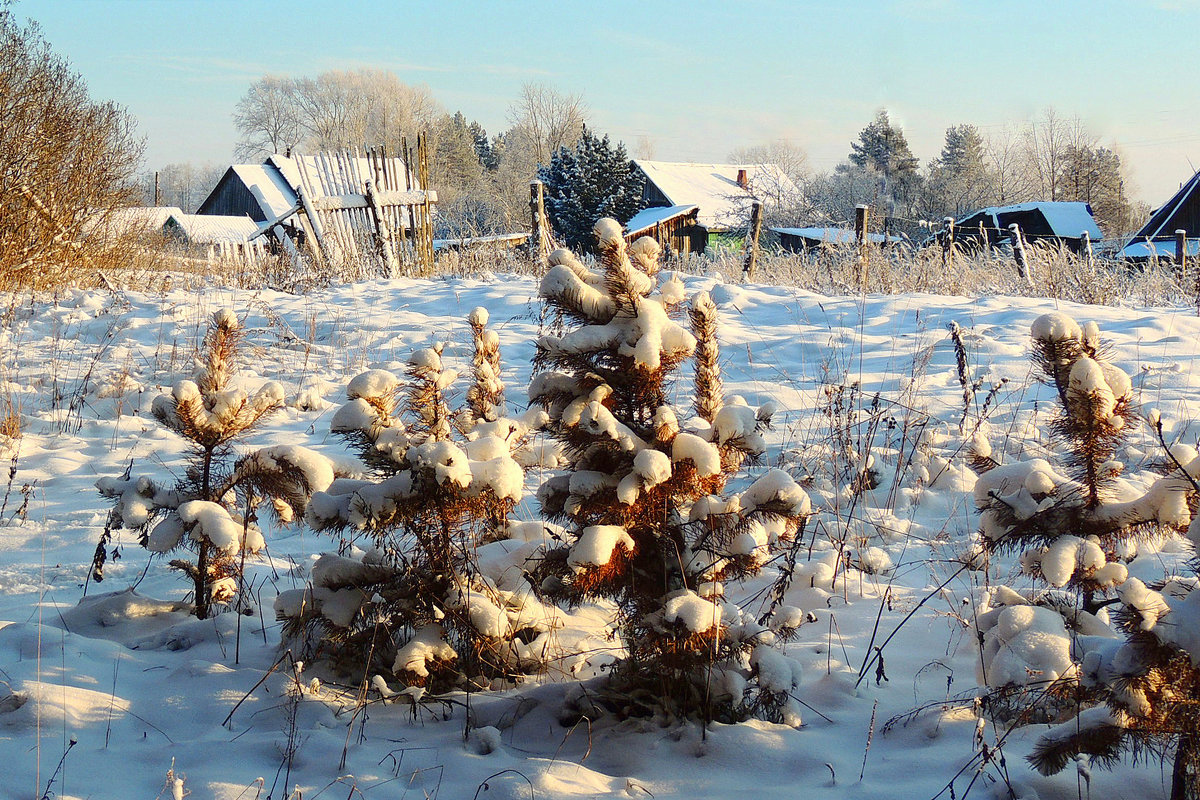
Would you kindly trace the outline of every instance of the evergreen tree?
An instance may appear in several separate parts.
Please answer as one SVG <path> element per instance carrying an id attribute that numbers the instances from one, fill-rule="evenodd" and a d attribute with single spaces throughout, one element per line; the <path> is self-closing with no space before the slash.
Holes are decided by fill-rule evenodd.
<path id="1" fill-rule="evenodd" d="M 938 158 L 929 164 L 928 199 L 923 210 L 929 218 L 937 219 L 947 215 L 957 217 L 987 204 L 991 196 L 993 184 L 991 172 L 987 165 L 985 142 L 975 125 L 961 124 L 946 129 L 943 148 Z"/>
<path id="2" fill-rule="evenodd" d="M 183 547 L 196 553 L 196 560 L 172 559 L 170 567 L 185 574 L 193 583 L 193 612 L 200 620 L 209 617 L 215 605 L 229 603 L 238 594 L 244 557 L 259 551 L 266 545 L 254 521 L 256 509 L 265 499 L 284 522 L 304 513 L 310 492 L 327 487 L 334 477 L 329 461 L 305 448 L 285 445 L 262 448 L 230 464 L 233 441 L 257 427 L 266 416 L 282 408 L 282 386 L 271 381 L 252 395 L 233 383 L 237 356 L 245 332 L 231 310 L 216 311 L 205 338 L 200 367 L 194 379 L 177 382 L 170 393 L 156 397 L 152 411 L 157 421 L 191 442 L 191 460 L 185 475 L 170 488 L 147 476 L 100 479 L 96 485 L 101 494 L 116 501 L 95 554 L 90 578 L 101 581 L 111 531 L 122 528 L 137 530 L 141 544 L 153 553 L 167 553 Z"/>
<path id="3" fill-rule="evenodd" d="M 482 574 L 475 560 L 477 546 L 504 533 L 507 513 L 522 496 L 524 472 L 512 456 L 527 429 L 518 421 L 497 419 L 494 404 L 500 402 L 496 340 L 486 329 L 486 314 L 478 309 L 471 314 L 476 344 L 476 389 L 471 402 L 479 416 L 452 413 L 446 396 L 457 375 L 443 364 L 440 346 L 416 351 L 409 360 L 406 385 L 391 373 L 376 369 L 357 376 L 347 387 L 348 402 L 335 414 L 330 427 L 357 447 L 368 473 L 363 480 L 341 481 L 314 495 L 307 519 L 312 529 L 341 535 L 340 554 L 325 554 L 314 564 L 310 586 L 278 595 L 276 614 L 287 621 L 286 634 L 304 647 L 327 656 L 362 678 L 364 667 L 374 673 L 373 686 L 387 696 L 387 677 L 401 682 L 418 694 L 484 686 L 492 679 L 537 667 L 547 646 L 554 612 L 538 602 L 516 568 L 499 577 Z"/>
<path id="4" fill-rule="evenodd" d="M 613 217 L 623 224 L 641 209 L 644 177 L 629 158 L 622 143 L 613 146 L 608 136 L 598 137 L 585 127 L 574 148 L 560 148 L 552 157 L 549 165 L 539 169 L 539 177 L 545 185 L 547 214 L 557 235 L 567 247 L 589 251 L 593 245 L 592 228 L 594 220 L 601 217 Z"/>
<path id="5" fill-rule="evenodd" d="M 913 194 L 920 180 L 917 170 L 919 162 L 910 149 L 902 129 L 892 124 L 886 109 L 881 109 L 872 122 L 859 133 L 858 140 L 851 143 L 850 163 L 878 176 L 882 182 L 881 192 L 885 197 L 900 201 L 907 201 Z"/>
<path id="6" fill-rule="evenodd" d="M 981 473 L 974 492 L 982 511 L 981 530 L 985 547 L 992 552 L 1021 552 L 1021 570 L 1050 587 L 1051 591 L 1024 595 L 1000 586 L 978 617 L 984 682 L 993 687 L 1041 687 L 1053 714 L 1066 713 L 1087 700 L 1087 691 L 1080 693 L 1071 640 L 1094 635 L 1111 642 L 1113 633 L 1102 613 L 1114 591 L 1121 597 L 1141 583 L 1129 577 L 1125 562 L 1137 540 L 1158 535 L 1164 530 L 1186 530 L 1191 522 L 1195 500 L 1193 483 L 1179 470 L 1158 480 L 1141 492 L 1119 478 L 1124 466 L 1115 459 L 1136 421 L 1130 376 L 1106 360 L 1095 324 L 1082 325 L 1060 313 L 1047 313 L 1033 322 L 1033 360 L 1055 392 L 1058 408 L 1050 429 L 1062 446 L 1064 476 L 1044 458 L 997 465 L 986 447 L 977 444 L 973 460 Z M 1191 462 L 1195 452 L 1177 454 Z M 1038 764 L 1051 772 L 1049 761 Z M 1037 662 L 1021 663 L 1028 656 Z"/>
<path id="7" fill-rule="evenodd" d="M 712 422 L 695 418 L 685 431 L 668 401 L 668 378 L 697 347 L 697 339 L 715 336 L 714 307 L 703 298 L 695 300 L 697 334 L 690 333 L 669 317 L 686 299 L 678 277 L 656 281 L 658 244 L 643 236 L 627 250 L 618 221 L 608 218 L 596 223 L 600 268 L 588 269 L 567 250 L 554 251 L 539 293 L 568 330 L 539 339 L 530 399 L 544 407 L 568 460 L 567 474 L 545 481 L 538 493 L 544 516 L 569 527 L 569 544 L 547 553 L 538 571 L 545 594 L 573 603 L 600 597 L 612 598 L 619 608 L 617 628 L 627 652 L 602 695 L 604 705 L 626 715 L 663 714 L 734 720 L 756 713 L 794 723 L 800 718 L 789 694 L 798 682 L 797 666 L 771 647 L 777 633 L 788 633 L 796 621 L 778 605 L 758 622 L 723 597 L 723 585 L 759 571 L 772 539 L 794 534 L 809 510 L 808 496 L 784 471 L 771 469 L 736 498 L 719 497 L 743 458 L 760 456 L 765 446 L 759 429 L 769 421 L 769 410 L 722 402 L 714 369 L 715 343 L 705 343 L 699 408 L 713 411 Z M 588 716 L 596 711 L 585 701 L 575 710 Z"/>

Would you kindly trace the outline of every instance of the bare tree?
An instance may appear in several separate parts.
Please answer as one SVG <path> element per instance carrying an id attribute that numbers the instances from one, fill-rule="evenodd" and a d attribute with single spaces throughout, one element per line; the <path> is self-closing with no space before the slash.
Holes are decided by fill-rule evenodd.
<path id="1" fill-rule="evenodd" d="M 1077 117 L 1063 118 L 1053 107 L 1048 107 L 1037 117 L 1030 121 L 1024 131 L 1023 138 L 1027 168 L 1036 181 L 1041 199 L 1052 201 L 1059 200 L 1062 193 L 1063 170 L 1068 150 L 1073 147 L 1092 147 L 1097 139 L 1088 133 L 1081 119 Z"/>
<path id="2" fill-rule="evenodd" d="M 1033 181 L 1027 168 L 1027 161 L 1021 135 L 1012 127 L 1007 125 L 999 130 L 989 133 L 985 138 L 984 148 L 994 182 L 994 191 L 993 202 L 1001 205 L 1028 200 L 1034 196 Z"/>
<path id="3" fill-rule="evenodd" d="M 513 127 L 523 129 L 527 132 L 529 145 L 532 149 L 530 162 L 535 166 L 548 164 L 550 156 L 560 148 L 573 146 L 581 135 L 587 109 L 580 95 L 564 94 L 545 84 L 525 83 L 514 105 L 509 110 L 509 120 Z"/>
<path id="4" fill-rule="evenodd" d="M 413 141 L 418 132 L 432 130 L 444 112 L 427 86 L 404 84 L 394 73 L 384 70 L 362 69 L 354 71 L 329 71 L 314 77 L 293 78 L 265 76 L 250 87 L 239 102 L 234 118 L 241 137 L 236 151 L 239 157 L 256 158 L 293 147 L 311 150 L 382 145 L 397 153 L 404 136 Z"/>
<path id="5" fill-rule="evenodd" d="M 158 204 L 164 206 L 176 206 L 189 213 L 193 213 L 217 184 L 226 168 L 225 165 L 214 163 L 197 164 L 189 161 L 167 164 L 157 170 L 160 197 Z M 154 204 L 155 172 L 144 173 L 142 181 L 142 202 L 146 205 Z"/>
<path id="6" fill-rule="evenodd" d="M 107 247 L 102 237 L 86 235 L 118 207 L 127 204 L 134 194 L 133 175 L 141 154 L 141 141 L 135 136 L 133 120 L 122 107 L 110 102 L 96 103 L 89 98 L 86 85 L 65 60 L 52 51 L 35 22 L 19 26 L 6 1 L 0 4 L 0 159 L 0 283 L 41 286 L 72 275 L 78 267 L 94 263 Z"/>
<path id="7" fill-rule="evenodd" d="M 293 80 L 282 76 L 264 75 L 250 87 L 237 104 L 234 114 L 234 123 L 241 137 L 235 148 L 235 158 L 249 160 L 259 160 L 274 153 L 282 153 L 297 145 L 301 137 L 301 130 L 293 95 Z"/>
<path id="8" fill-rule="evenodd" d="M 729 155 L 729 160 L 734 163 L 759 165 L 772 164 L 776 166 L 797 185 L 802 185 L 809 177 L 809 168 L 807 152 L 801 147 L 788 139 L 780 139 L 763 144 L 735 149 Z"/>

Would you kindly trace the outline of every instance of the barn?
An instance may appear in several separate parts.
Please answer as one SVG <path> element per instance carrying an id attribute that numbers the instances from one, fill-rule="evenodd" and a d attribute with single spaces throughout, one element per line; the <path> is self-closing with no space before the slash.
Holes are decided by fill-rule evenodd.
<path id="1" fill-rule="evenodd" d="M 297 205 L 295 186 L 290 183 L 276 160 L 280 156 L 271 156 L 263 165 L 243 164 L 230 166 L 209 195 L 200 205 L 197 211 L 198 215 L 248 217 L 256 222 L 264 222 L 277 219 L 286 214 Z"/>

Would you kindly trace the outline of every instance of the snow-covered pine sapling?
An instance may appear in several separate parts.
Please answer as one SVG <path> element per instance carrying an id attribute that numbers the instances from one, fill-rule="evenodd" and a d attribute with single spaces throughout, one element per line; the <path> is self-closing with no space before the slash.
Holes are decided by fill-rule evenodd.
<path id="1" fill-rule="evenodd" d="M 618 606 L 617 628 L 627 653 L 614 670 L 604 695 L 607 705 L 623 715 L 663 714 L 732 720 L 758 713 L 794 723 L 800 719 L 789 693 L 799 684 L 796 664 L 772 647 L 776 634 L 724 598 L 724 585 L 760 570 L 772 536 L 793 534 L 810 509 L 807 495 L 786 472 L 771 469 L 739 496 L 719 497 L 742 458 L 760 456 L 766 447 L 761 432 L 770 411 L 720 399 L 713 341 L 704 346 L 708 397 L 697 402 L 713 419 L 696 418 L 685 431 L 667 400 L 670 375 L 697 349 L 697 338 L 671 317 L 684 309 L 685 289 L 676 275 L 657 280 L 659 247 L 651 238 L 640 239 L 627 249 L 618 222 L 604 218 L 596 224 L 600 268 L 589 268 L 564 249 L 554 252 L 540 286 L 541 297 L 563 325 L 562 335 L 546 335 L 538 340 L 530 399 L 544 407 L 569 462 L 566 474 L 548 479 L 538 491 L 544 516 L 568 526 L 568 544 L 548 551 L 537 571 L 541 589 L 549 596 L 575 604 L 590 598 L 611 598 Z M 715 333 L 715 312 L 702 297 L 694 302 L 703 338 Z"/>
<path id="2" fill-rule="evenodd" d="M 1125 752 L 1174 753 L 1170 800 L 1200 800 L 1200 590 L 1200 580 L 1193 576 L 1173 578 L 1153 589 L 1131 576 L 1118 590 L 1123 608 L 1115 616 L 1126 638 L 1082 639 L 1081 681 L 1089 699 L 1105 702 L 1042 735 L 1029 758 L 1036 769 L 1046 775 L 1058 772 L 1083 754 L 1103 765 L 1112 766 Z"/>
<path id="3" fill-rule="evenodd" d="M 1129 573 L 1122 559 L 1134 541 L 1170 530 L 1185 531 L 1191 523 L 1195 501 L 1193 485 L 1179 468 L 1141 490 L 1119 476 L 1125 466 L 1114 459 L 1136 419 L 1129 376 L 1105 359 L 1095 324 L 1082 325 L 1058 312 L 1040 316 L 1032 325 L 1033 359 L 1055 391 L 1059 407 L 1051 428 L 1062 447 L 1065 477 L 1043 458 L 995 466 L 979 476 L 974 495 L 981 512 L 982 544 L 991 551 L 1020 551 L 1023 571 L 1053 588 L 1077 592 L 1078 601 L 1060 591 L 1027 598 L 1005 587 L 995 592 L 978 620 L 983 639 L 983 677 L 989 685 L 1051 683 L 1058 678 L 1074 680 L 1077 671 L 1070 657 L 1070 632 L 1111 636 L 1111 629 L 1095 613 L 1116 600 L 1104 598 L 1123 591 Z M 1200 462 L 1187 457 L 1187 474 L 1200 470 Z"/>
<path id="4" fill-rule="evenodd" d="M 723 403 L 722 385 L 719 361 L 719 347 L 717 337 L 717 308 L 708 292 L 695 293 L 691 301 L 689 311 L 692 332 L 696 339 L 694 391 L 695 395 L 694 405 L 697 416 L 711 424 Z"/>
<path id="5" fill-rule="evenodd" d="M 372 685 L 388 686 L 384 676 L 406 684 L 412 692 L 438 692 L 484 684 L 492 678 L 512 675 L 534 666 L 547 642 L 552 616 L 515 569 L 498 579 L 483 574 L 476 564 L 476 547 L 523 495 L 524 472 L 512 456 L 514 441 L 495 434 L 498 430 L 519 434 L 522 423 L 501 419 L 476 424 L 468 440 L 456 429 L 446 394 L 457 375 L 443 365 L 440 346 L 412 353 L 404 382 L 379 369 L 356 377 L 348 387 L 349 402 L 334 415 L 331 428 L 356 445 L 368 470 L 365 479 L 337 481 L 313 498 L 307 518 L 312 528 L 341 536 L 341 555 L 325 554 L 314 564 L 309 587 L 279 594 L 276 613 L 287 622 L 286 632 L 361 680 L 370 672 Z"/>
<path id="6" fill-rule="evenodd" d="M 501 360 L 498 335 L 486 327 L 490 316 L 484 307 L 476 307 L 467 318 L 473 334 L 474 352 L 471 369 L 473 382 L 466 395 L 467 405 L 473 422 L 493 422 L 505 413 L 504 385 L 501 379 Z"/>
<path id="7" fill-rule="evenodd" d="M 232 446 L 236 439 L 257 427 L 265 417 L 283 406 L 283 387 L 270 381 L 251 394 L 233 382 L 237 356 L 245 332 L 232 310 L 216 311 L 205 335 L 195 380 L 180 380 L 171 391 L 156 398 L 151 411 L 159 422 L 190 442 L 190 455 L 185 475 L 170 485 L 145 475 L 100 479 L 96 485 L 101 494 L 116 501 L 105 532 L 122 528 L 137 530 L 141 544 L 153 553 L 168 553 L 182 547 L 195 553 L 195 560 L 174 558 L 169 566 L 187 575 L 193 584 L 194 614 L 202 620 L 210 616 L 213 605 L 230 602 L 238 591 L 244 556 L 263 549 L 264 539 L 254 520 L 257 506 L 270 499 L 272 510 L 286 521 L 304 513 L 310 491 L 326 487 L 333 478 L 332 468 L 324 457 L 298 446 L 277 446 L 260 449 L 234 462 Z"/>

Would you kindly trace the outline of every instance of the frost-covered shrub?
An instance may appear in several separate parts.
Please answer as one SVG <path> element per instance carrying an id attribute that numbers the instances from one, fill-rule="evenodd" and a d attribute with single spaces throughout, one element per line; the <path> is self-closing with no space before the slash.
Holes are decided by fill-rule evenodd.
<path id="1" fill-rule="evenodd" d="M 715 356 L 715 308 L 703 295 L 692 300 L 693 333 L 674 320 L 686 300 L 682 282 L 673 274 L 658 276 L 658 245 L 642 238 L 627 249 L 618 222 L 605 218 L 595 225 L 600 264 L 590 268 L 564 249 L 553 253 L 539 293 L 562 327 L 560 332 L 539 339 L 529 399 L 545 408 L 568 462 L 567 473 L 546 480 L 537 493 L 544 516 L 568 528 L 567 544 L 547 552 L 537 572 L 543 593 L 573 604 L 589 598 L 610 598 L 619 606 L 618 629 L 627 654 L 614 671 L 605 704 L 623 714 L 667 713 L 733 719 L 756 713 L 795 723 L 800 719 L 790 693 L 798 683 L 797 665 L 772 647 L 783 624 L 771 613 L 756 621 L 724 596 L 724 584 L 758 572 L 767 557 L 771 530 L 792 536 L 810 511 L 808 496 L 785 471 L 770 469 L 739 495 L 721 496 L 726 482 L 744 459 L 760 456 L 765 448 L 761 432 L 770 411 L 722 400 Z M 699 416 L 683 425 L 668 401 L 668 377 L 697 350 L 697 336 L 701 339 L 696 406 Z"/>
<path id="2" fill-rule="evenodd" d="M 194 615 L 207 619 L 214 604 L 227 604 L 238 594 L 243 558 L 264 548 L 263 536 L 254 521 L 257 507 L 266 500 L 285 523 L 304 513 L 310 492 L 327 487 L 335 476 L 327 459 L 300 446 L 286 445 L 262 448 L 234 461 L 233 442 L 283 405 L 283 389 L 278 383 L 268 382 L 252 394 L 233 380 L 244 330 L 231 310 L 215 312 L 204 340 L 198 371 L 193 379 L 178 381 L 169 393 L 156 397 L 152 409 L 158 422 L 188 440 L 191 452 L 185 476 L 168 484 L 146 475 L 102 478 L 95 484 L 102 495 L 116 501 L 93 560 L 92 579 L 101 580 L 111 531 L 124 528 L 137 531 L 141 544 L 153 553 L 170 553 L 182 549 L 195 553 L 195 560 L 173 558 L 169 566 L 187 575 L 193 583 Z"/>
<path id="3" fill-rule="evenodd" d="M 367 471 L 362 478 L 339 480 L 314 496 L 306 520 L 316 530 L 341 535 L 340 555 L 326 554 L 315 563 L 308 587 L 279 594 L 276 614 L 288 622 L 288 634 L 337 659 L 361 677 L 366 666 L 386 689 L 388 677 L 422 692 L 485 685 L 492 679 L 538 668 L 546 646 L 554 611 L 540 604 L 518 570 L 482 571 L 476 558 L 482 542 L 505 535 L 506 513 L 523 497 L 524 471 L 513 457 L 535 419 L 524 421 L 499 417 L 497 342 L 482 329 L 487 317 L 478 310 L 471 315 L 476 337 L 475 386 L 487 389 L 474 394 L 467 426 L 450 408 L 446 394 L 458 375 L 444 365 L 440 346 L 416 351 L 410 356 L 405 381 L 378 369 L 353 378 L 347 389 L 348 402 L 335 413 L 331 427 L 356 445 Z"/>

